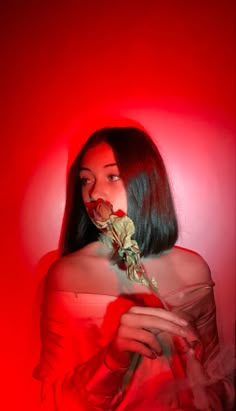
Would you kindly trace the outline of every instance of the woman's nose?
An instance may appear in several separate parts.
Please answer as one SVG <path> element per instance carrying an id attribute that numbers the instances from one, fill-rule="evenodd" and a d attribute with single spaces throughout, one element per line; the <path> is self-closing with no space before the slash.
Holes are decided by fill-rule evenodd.
<path id="1" fill-rule="evenodd" d="M 105 199 L 106 195 L 105 189 L 103 184 L 98 182 L 94 182 L 94 183 L 91 188 L 90 187 L 89 194 L 90 200 L 94 200 L 95 201 L 100 198 Z"/>

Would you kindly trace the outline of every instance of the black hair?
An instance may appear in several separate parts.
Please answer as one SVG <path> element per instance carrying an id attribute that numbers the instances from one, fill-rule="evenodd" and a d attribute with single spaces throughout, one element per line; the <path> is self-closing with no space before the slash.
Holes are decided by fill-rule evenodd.
<path id="1" fill-rule="evenodd" d="M 146 256 L 161 253 L 173 247 L 178 237 L 178 225 L 166 169 L 162 158 L 155 144 L 146 132 L 136 127 L 106 127 L 93 133 L 82 148 L 69 171 L 68 188 L 69 194 L 67 200 L 68 217 L 65 230 L 62 251 L 63 255 L 73 252 L 98 239 L 99 231 L 89 218 L 83 203 L 81 192 L 81 184 L 79 176 L 79 171 L 82 160 L 87 150 L 105 141 L 112 149 L 127 193 L 128 207 L 128 214 L 135 224 L 135 233 L 133 237 L 138 243 L 142 256 Z"/>

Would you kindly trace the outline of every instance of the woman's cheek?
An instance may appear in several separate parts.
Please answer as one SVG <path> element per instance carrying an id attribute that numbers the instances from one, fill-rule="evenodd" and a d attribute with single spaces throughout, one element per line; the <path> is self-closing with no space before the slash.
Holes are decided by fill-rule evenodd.
<path id="1" fill-rule="evenodd" d="M 89 192 L 87 188 L 85 187 L 83 187 L 81 192 L 83 201 L 85 203 L 89 201 Z"/>

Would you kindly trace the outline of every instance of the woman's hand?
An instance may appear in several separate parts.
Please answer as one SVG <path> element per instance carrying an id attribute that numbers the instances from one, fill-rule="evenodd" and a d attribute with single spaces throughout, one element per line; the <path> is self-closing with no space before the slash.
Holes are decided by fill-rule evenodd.
<path id="1" fill-rule="evenodd" d="M 133 306 L 126 313 L 121 316 L 119 326 L 115 337 L 110 346 L 109 354 L 118 362 L 122 364 L 127 364 L 130 359 L 132 353 L 138 353 L 149 358 L 156 358 L 157 355 L 161 355 L 161 347 L 155 335 L 161 332 L 165 332 L 187 338 L 193 339 L 193 332 L 190 328 L 188 322 L 176 314 L 161 308 L 157 308 Z"/>

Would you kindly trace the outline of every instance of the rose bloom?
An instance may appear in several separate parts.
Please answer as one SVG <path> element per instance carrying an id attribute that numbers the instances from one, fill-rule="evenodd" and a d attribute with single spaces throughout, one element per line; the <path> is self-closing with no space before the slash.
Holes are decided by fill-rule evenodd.
<path id="1" fill-rule="evenodd" d="M 94 220 L 103 222 L 109 219 L 109 218 L 113 213 L 113 208 L 111 204 L 102 200 L 101 202 L 98 202 L 93 211 Z"/>
<path id="2" fill-rule="evenodd" d="M 103 222 L 109 219 L 109 218 L 113 213 L 113 208 L 111 204 L 107 201 L 102 200 L 104 199 L 99 199 L 94 202 L 86 203 L 86 208 L 89 215 L 92 220 L 99 222 Z"/>

